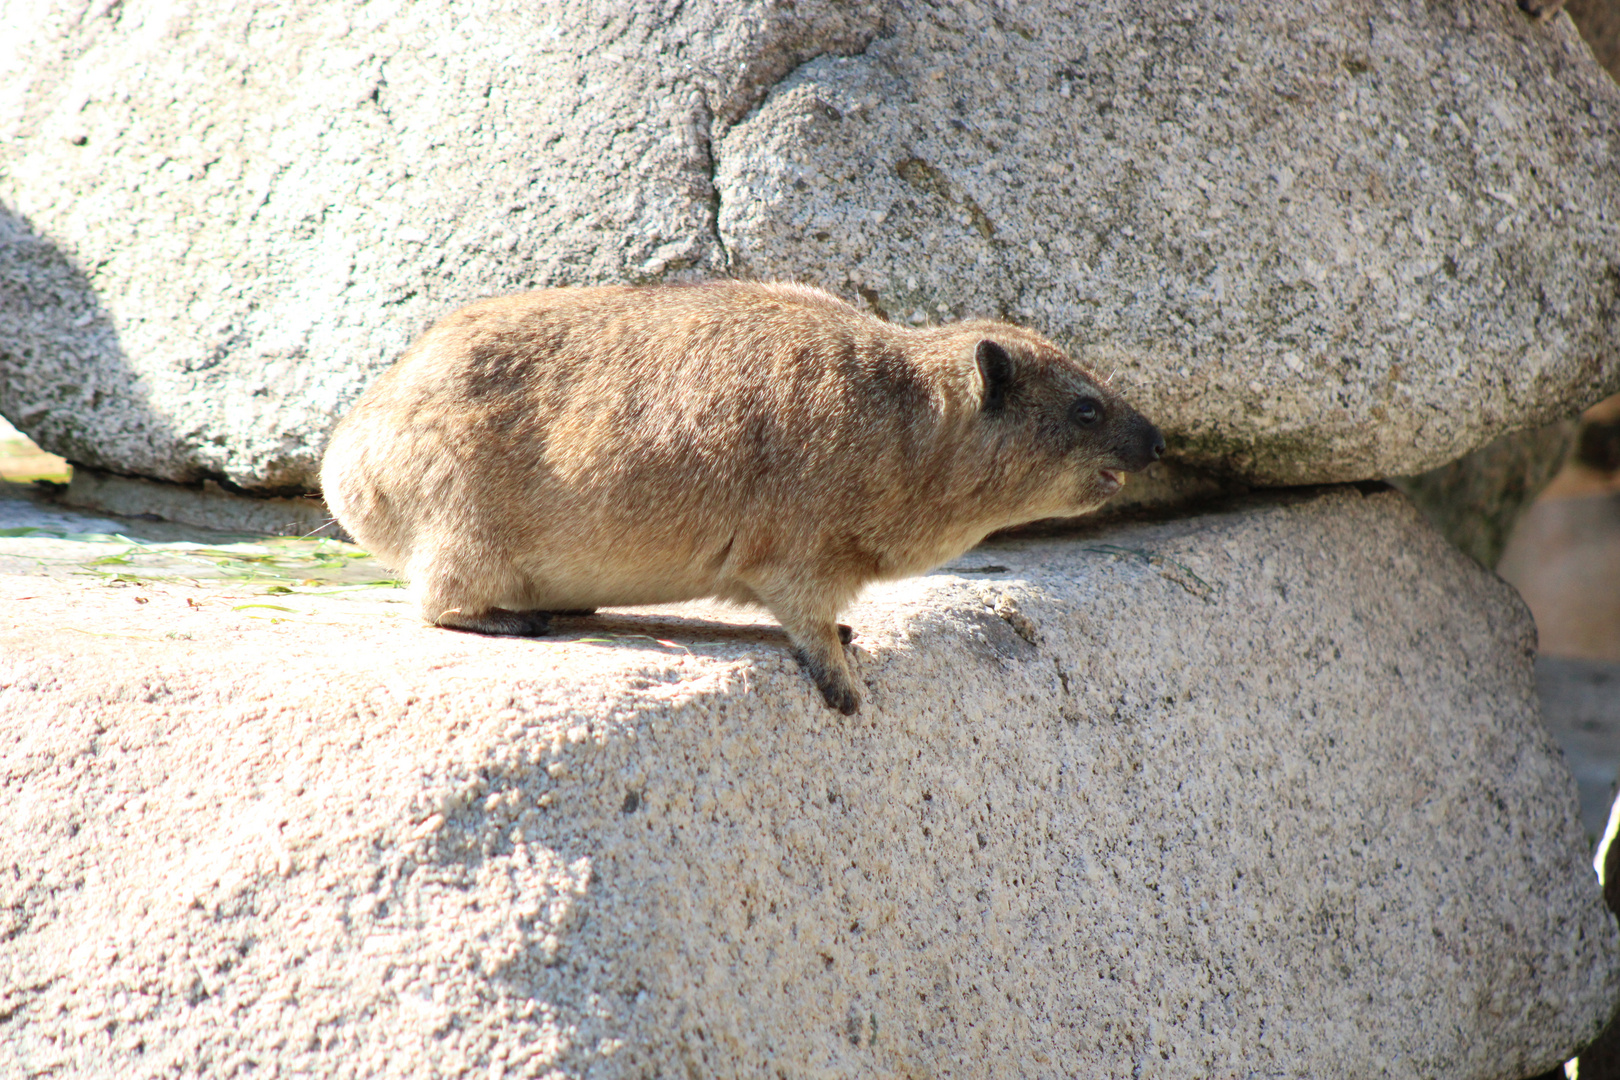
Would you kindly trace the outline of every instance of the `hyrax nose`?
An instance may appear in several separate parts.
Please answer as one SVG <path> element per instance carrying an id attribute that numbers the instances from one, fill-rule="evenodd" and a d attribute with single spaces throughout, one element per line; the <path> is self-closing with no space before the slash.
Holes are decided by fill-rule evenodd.
<path id="1" fill-rule="evenodd" d="M 1165 442 L 1158 428 L 1143 418 L 1136 417 L 1125 433 L 1116 450 L 1121 468 L 1127 471 L 1140 471 L 1160 459 L 1165 449 Z"/>

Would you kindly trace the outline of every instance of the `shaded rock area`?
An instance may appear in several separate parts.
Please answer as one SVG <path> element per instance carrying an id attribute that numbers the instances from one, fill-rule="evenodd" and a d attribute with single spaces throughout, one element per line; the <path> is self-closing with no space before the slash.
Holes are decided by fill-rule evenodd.
<path id="1" fill-rule="evenodd" d="M 1615 0 L 1569 0 L 1563 7 L 1575 23 L 1593 52 L 1595 58 L 1615 79 L 1620 79 L 1620 3 Z"/>
<path id="2" fill-rule="evenodd" d="M 69 483 L 59 497 L 61 503 L 89 511 L 139 517 L 148 516 L 175 523 L 272 536 L 324 536 L 347 539 L 323 501 L 314 496 L 243 498 L 225 490 L 214 480 L 193 484 L 173 484 L 113 475 L 82 467 L 74 469 Z"/>
<path id="3" fill-rule="evenodd" d="M 1594 844 L 1603 836 L 1611 806 L 1620 787 L 1620 663 L 1541 655 L 1536 660 L 1537 692 L 1544 722 L 1564 751 L 1578 786 L 1583 827 Z"/>
<path id="4" fill-rule="evenodd" d="M 1616 348 L 1620 173 L 1612 167 L 1620 94 L 1564 15 L 1536 23 L 1508 4 L 1098 4 L 1078 18 L 1072 5 L 754 4 L 534 5 L 247 4 L 218 8 L 60 0 L 27 7 L 0 58 L 0 412 L 50 450 L 104 471 L 286 494 L 313 488 L 320 449 L 335 418 L 429 320 L 474 297 L 531 287 L 741 274 L 812 280 L 903 322 L 999 314 L 1051 334 L 1115 378 L 1165 430 L 1180 463 L 1262 486 L 1406 475 L 1437 467 L 1510 431 L 1563 418 L 1620 385 Z"/>
<path id="5" fill-rule="evenodd" d="M 1542 657 L 1537 662 L 1538 691 L 1548 725 L 1565 749 L 1580 786 L 1583 819 L 1590 834 L 1601 838 L 1594 859 L 1608 909 L 1620 916 L 1620 806 L 1606 804 L 1620 786 L 1620 674 L 1620 664 Z M 1586 1080 L 1612 1080 L 1620 1075 L 1620 1003 L 1616 1005 L 1615 1014 L 1596 1040 L 1580 1052 L 1576 1074 Z"/>
<path id="6" fill-rule="evenodd" d="M 1467 456 L 1415 477 L 1391 478 L 1391 483 L 1404 492 L 1451 542 L 1487 567 L 1496 567 L 1517 523 L 1558 472 L 1575 443 L 1579 424 L 1572 419 L 1543 427 L 1505 435 Z"/>
<path id="7" fill-rule="evenodd" d="M 0 629 L 0 755 L 4 814 L 3 1059 L 8 1073 L 601 1076 L 794 1074 L 908 1076 L 1425 1076 L 1514 1080 L 1550 1068 L 1595 1034 L 1620 986 L 1616 934 L 1588 865 L 1573 784 L 1535 711 L 1530 619 L 1509 588 L 1445 543 L 1398 494 L 1337 490 L 1234 502 L 1207 516 L 988 545 L 930 576 L 876 589 L 849 614 L 869 706 L 852 722 L 824 709 L 767 618 L 703 605 L 604 612 L 534 641 L 477 637 L 421 626 L 398 591 L 344 578 L 358 554 L 329 542 L 296 555 L 109 533 L 13 500 L 0 550 L 0 601 L 21 617 Z M 312 576 L 309 584 L 240 574 L 231 561 Z"/>

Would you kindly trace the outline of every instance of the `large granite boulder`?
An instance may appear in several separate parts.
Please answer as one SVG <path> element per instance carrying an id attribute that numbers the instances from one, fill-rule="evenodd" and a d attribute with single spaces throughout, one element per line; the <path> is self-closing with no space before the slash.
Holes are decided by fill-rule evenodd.
<path id="1" fill-rule="evenodd" d="M 314 489 L 326 432 L 361 390 L 433 317 L 472 298 L 547 284 L 658 280 L 680 268 L 719 274 L 726 264 L 715 237 L 710 127 L 736 119 L 796 64 L 828 50 L 860 50 L 880 24 L 875 4 L 659 4 L 600 9 L 588 4 L 429 3 L 395 7 L 322 3 L 90 4 L 69 0 L 17 10 L 0 50 L 0 411 L 43 446 L 90 466 L 172 480 L 220 479 L 258 491 Z M 41 306 L 39 296 L 70 291 L 80 294 Z"/>
<path id="2" fill-rule="evenodd" d="M 869 705 L 853 720 L 825 710 L 768 619 L 700 607 L 605 613 L 535 641 L 477 637 L 422 627 L 391 589 L 350 592 L 204 574 L 267 555 L 244 548 L 133 547 L 56 516 L 0 536 L 0 602 L 21 616 L 0 626 L 0 919 L 0 1070 L 14 1075 L 589 1076 L 1391 1076 L 1517 1080 L 1559 1063 L 1598 1031 L 1620 986 L 1616 932 L 1589 867 L 1571 779 L 1534 709 L 1531 622 L 1510 589 L 1443 541 L 1399 495 L 1349 489 L 1234 504 L 1206 517 L 994 544 L 931 576 L 879 589 L 851 613 Z"/>
<path id="3" fill-rule="evenodd" d="M 1283 5 L 1093 5 L 1037 4 L 980 16 L 900 8 L 862 56 L 817 58 L 772 89 L 758 110 L 716 143 L 720 233 L 734 269 L 765 276 L 793 275 L 860 293 L 898 319 L 997 313 L 1034 324 L 1110 371 L 1166 430 L 1177 458 L 1270 485 L 1413 474 L 1438 466 L 1510 430 L 1566 418 L 1620 384 L 1620 224 L 1613 138 L 1620 125 L 1620 92 L 1563 17 L 1541 27 L 1502 2 L 1414 6 L 1321 2 Z"/>
<path id="4" fill-rule="evenodd" d="M 923 6 L 905 3 L 541 5 L 156 4 L 57 0 L 17 8 L 0 56 L 0 410 L 48 449 L 106 470 L 275 492 L 312 487 L 326 431 L 362 388 L 430 319 L 475 296 L 536 286 L 739 273 L 813 280 L 902 321 L 1000 313 L 1057 337 L 1112 373 L 1165 429 L 1181 462 L 1263 485 L 1420 473 L 1515 429 L 1561 418 L 1620 384 L 1616 351 L 1620 95 L 1563 16 L 1538 24 L 1499 0 L 1395 8 L 1365 0 L 1305 5 L 1057 4 Z"/>

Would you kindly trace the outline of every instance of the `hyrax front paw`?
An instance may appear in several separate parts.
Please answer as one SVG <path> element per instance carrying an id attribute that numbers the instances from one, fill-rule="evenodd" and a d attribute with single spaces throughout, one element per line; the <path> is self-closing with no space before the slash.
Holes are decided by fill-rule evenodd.
<path id="1" fill-rule="evenodd" d="M 831 678 L 817 680 L 817 684 L 827 705 L 845 716 L 858 713 L 861 703 L 861 697 L 846 673 Z"/>
<path id="2" fill-rule="evenodd" d="M 795 654 L 821 693 L 828 706 L 846 715 L 854 714 L 860 709 L 861 697 L 852 676 L 844 649 L 854 633 L 847 625 L 837 623 L 830 610 L 805 610 L 789 601 L 768 604 L 793 643 Z M 759 589 L 760 594 L 769 596 L 770 589 Z"/>
<path id="3" fill-rule="evenodd" d="M 861 696 L 855 685 L 844 650 L 837 633 L 817 634 L 813 641 L 797 643 L 795 654 L 819 690 L 827 705 L 845 715 L 851 715 L 859 711 Z M 833 627 L 828 625 L 827 630 L 832 631 Z"/>
<path id="4" fill-rule="evenodd" d="M 846 672 L 819 672 L 809 664 L 804 665 L 810 668 L 810 677 L 815 678 L 816 690 L 821 690 L 821 697 L 829 709 L 836 709 L 846 716 L 854 716 L 855 712 L 860 712 L 860 691 L 855 689 L 855 684 Z"/>

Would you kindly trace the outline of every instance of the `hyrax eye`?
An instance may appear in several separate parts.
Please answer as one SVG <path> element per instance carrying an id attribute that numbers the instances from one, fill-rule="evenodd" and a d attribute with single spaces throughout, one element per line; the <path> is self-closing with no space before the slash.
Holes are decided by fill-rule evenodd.
<path id="1" fill-rule="evenodd" d="M 1104 414 L 1103 405 L 1096 399 L 1088 396 L 1079 398 L 1071 408 L 1070 413 L 1073 422 L 1081 426 L 1093 426 L 1102 420 Z"/>

